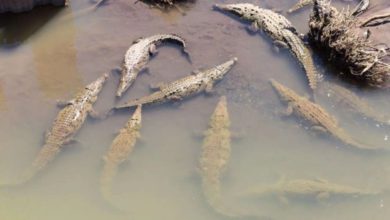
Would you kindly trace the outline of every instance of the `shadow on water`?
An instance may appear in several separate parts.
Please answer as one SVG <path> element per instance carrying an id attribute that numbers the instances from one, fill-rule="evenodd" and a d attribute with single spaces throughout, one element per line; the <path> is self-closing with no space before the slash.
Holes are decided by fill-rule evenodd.
<path id="1" fill-rule="evenodd" d="M 62 10 L 62 8 L 53 6 L 40 6 L 29 12 L 23 13 L 16 13 L 18 14 L 10 13 L 0 14 L 0 47 L 18 46 L 24 42 L 46 24 Z"/>
<path id="2" fill-rule="evenodd" d="M 41 90 L 47 98 L 63 98 L 69 95 L 74 91 L 82 86 L 82 80 L 77 68 L 77 52 L 75 44 L 76 32 L 77 30 L 74 25 L 73 19 L 69 19 L 68 22 L 63 22 L 59 19 L 50 23 L 50 31 L 44 31 L 31 44 L 33 56 L 34 65 L 36 69 L 37 79 Z M 71 10 L 67 8 L 61 16 L 69 18 L 73 18 L 73 14 Z"/>

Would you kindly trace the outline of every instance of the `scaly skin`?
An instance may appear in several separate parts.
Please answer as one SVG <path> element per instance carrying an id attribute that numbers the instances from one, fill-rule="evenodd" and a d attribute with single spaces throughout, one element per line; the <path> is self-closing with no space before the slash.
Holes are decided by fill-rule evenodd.
<path id="1" fill-rule="evenodd" d="M 297 94 L 292 90 L 271 79 L 270 81 L 272 85 L 279 95 L 283 101 L 288 103 L 288 108 L 286 112 L 288 115 L 293 113 L 311 123 L 313 129 L 324 132 L 328 134 L 341 141 L 347 145 L 360 149 L 369 150 L 380 149 L 377 147 L 370 147 L 362 144 L 353 139 L 352 137 L 341 128 L 339 126 L 337 120 L 333 117 L 324 109 L 321 106 L 310 101 L 306 98 L 302 97 Z"/>
<path id="2" fill-rule="evenodd" d="M 103 196 L 107 201 L 111 202 L 111 196 L 112 182 L 117 173 L 118 166 L 126 160 L 132 152 L 136 143 L 137 139 L 140 138 L 140 132 L 142 116 L 142 107 L 139 105 L 130 119 L 126 124 L 124 128 L 121 129 L 119 133 L 113 141 L 107 153 L 104 157 L 105 164 L 102 172 L 100 182 L 100 186 L 101 192 Z"/>
<path id="3" fill-rule="evenodd" d="M 354 112 L 360 114 L 361 116 L 369 118 L 379 123 L 384 124 L 390 125 L 390 118 L 384 115 L 379 114 L 370 106 L 363 100 L 351 91 L 339 85 L 328 82 L 324 82 L 323 85 L 323 89 L 321 89 L 322 93 L 331 93 L 331 100 L 337 103 L 346 105 L 349 108 Z"/>
<path id="4" fill-rule="evenodd" d="M 31 179 L 49 163 L 61 150 L 63 146 L 72 141 L 74 136 L 79 130 L 84 123 L 88 115 L 96 116 L 96 113 L 93 109 L 93 105 L 96 101 L 101 90 L 108 76 L 106 73 L 104 75 L 85 87 L 85 88 L 77 94 L 75 98 L 68 102 L 64 108 L 59 112 L 53 124 L 51 131 L 46 134 L 45 144 L 38 154 L 32 165 L 25 173 L 22 178 L 18 183 L 23 183 Z"/>
<path id="5" fill-rule="evenodd" d="M 292 24 L 283 16 L 270 10 L 261 8 L 252 4 L 244 3 L 242 4 L 228 4 L 226 5 L 216 4 L 215 8 L 232 13 L 245 20 L 252 22 L 252 29 L 255 30 L 262 29 L 275 43 L 284 44 L 288 47 L 291 52 L 303 67 L 306 73 L 309 83 L 311 89 L 316 89 L 317 83 L 317 75 L 315 70 L 310 52 L 305 46 L 302 40 L 298 37 L 298 33 Z"/>
<path id="6" fill-rule="evenodd" d="M 265 9 L 252 4 L 246 3 L 241 3 L 237 4 L 217 4 L 213 6 L 220 10 L 228 12 L 233 14 L 239 17 L 252 23 L 252 28 L 256 29 L 260 29 L 264 30 L 273 41 L 278 41 L 283 42 L 283 36 L 281 33 L 281 29 L 289 29 L 295 33 L 297 33 L 295 28 L 288 19 L 281 15 L 271 10 Z"/>
<path id="7" fill-rule="evenodd" d="M 301 197 L 321 199 L 325 199 L 331 196 L 349 196 L 354 197 L 358 196 L 375 195 L 379 194 L 379 192 L 374 192 L 360 189 L 348 186 L 331 183 L 325 180 L 318 180 L 298 179 L 293 180 L 283 180 L 273 186 L 262 188 L 257 187 L 249 190 L 244 195 L 254 195 L 258 196 L 273 195 L 277 195 L 281 198 L 287 200 L 286 196 L 287 197 Z"/>
<path id="8" fill-rule="evenodd" d="M 282 35 L 283 33 L 285 43 L 287 44 L 290 49 L 291 53 L 295 56 L 305 71 L 308 78 L 310 88 L 314 89 L 317 88 L 317 74 L 311 54 L 311 53 L 307 48 L 302 42 L 302 41 L 298 36 L 287 29 L 283 29 L 285 30 L 282 30 Z"/>
<path id="9" fill-rule="evenodd" d="M 124 92 L 132 85 L 138 75 L 146 66 L 151 56 L 157 52 L 156 47 L 159 43 L 160 44 L 165 41 L 172 41 L 178 43 L 182 45 L 184 52 L 186 45 L 185 40 L 178 36 L 173 34 L 158 34 L 145 38 L 141 38 L 135 41 L 133 45 L 129 48 L 125 55 L 122 70 L 120 82 L 116 95 L 120 98 Z"/>
<path id="10" fill-rule="evenodd" d="M 159 91 L 155 92 L 148 96 L 138 99 L 130 101 L 122 105 L 117 106 L 113 109 L 127 108 L 139 105 L 147 105 L 161 103 L 169 101 L 177 101 L 189 96 L 199 93 L 203 91 L 211 91 L 215 83 L 223 78 L 226 74 L 233 66 L 236 62 L 238 58 L 234 58 L 214 68 L 210 69 L 200 72 L 194 74 L 167 84 L 162 84 Z"/>
<path id="11" fill-rule="evenodd" d="M 231 152 L 230 141 L 231 143 L 230 123 L 229 114 L 228 114 L 226 97 L 222 96 L 211 117 L 208 130 L 205 133 L 205 138 L 203 142 L 202 151 L 200 161 L 200 173 L 202 180 L 202 186 L 204 194 L 210 206 L 217 212 L 223 215 L 230 216 L 236 215 L 232 213 L 223 206 L 221 199 L 220 178 L 229 160 Z"/>
<path id="12" fill-rule="evenodd" d="M 288 10 L 288 13 L 292 13 L 300 9 L 309 5 L 313 5 L 314 1 L 315 0 L 299 0 L 295 5 Z M 361 0 L 360 2 L 355 9 L 354 9 L 352 14 L 354 15 L 358 15 L 362 13 L 367 10 L 368 6 L 369 6 L 370 2 L 369 0 Z"/>

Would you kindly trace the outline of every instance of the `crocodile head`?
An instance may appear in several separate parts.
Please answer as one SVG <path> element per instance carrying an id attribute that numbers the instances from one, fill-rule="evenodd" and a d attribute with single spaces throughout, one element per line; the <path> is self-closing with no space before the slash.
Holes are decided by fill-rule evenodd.
<path id="1" fill-rule="evenodd" d="M 141 128 L 142 116 L 142 105 L 138 105 L 129 122 L 128 122 L 131 128 L 132 127 L 136 129 L 140 129 Z"/>
<path id="2" fill-rule="evenodd" d="M 88 90 L 91 97 L 96 97 L 98 95 L 102 88 L 108 77 L 108 74 L 104 74 L 104 75 L 100 77 L 95 81 L 86 86 L 85 89 Z"/>
<path id="3" fill-rule="evenodd" d="M 246 3 L 241 3 L 237 4 L 215 4 L 214 7 L 216 9 L 231 13 L 239 17 L 244 19 L 251 20 L 255 19 L 255 14 L 254 10 L 256 6 L 252 4 Z"/>
<path id="4" fill-rule="evenodd" d="M 204 75 L 212 81 L 217 81 L 222 79 L 230 70 L 235 64 L 238 60 L 238 59 L 239 58 L 235 57 L 230 60 L 212 69 L 210 69 L 211 71 L 212 72 L 208 71 L 203 72 Z"/>
<path id="5" fill-rule="evenodd" d="M 271 79 L 269 80 L 272 86 L 278 94 L 283 101 L 288 102 L 293 102 L 294 100 L 294 98 L 292 94 L 296 94 L 293 91 L 286 87 L 281 84 L 275 80 L 273 79 Z"/>
<path id="6" fill-rule="evenodd" d="M 122 96 L 122 95 L 129 87 L 131 83 L 129 79 L 123 79 L 122 81 L 122 78 L 119 84 L 118 89 L 116 93 L 116 95 L 118 98 Z"/>

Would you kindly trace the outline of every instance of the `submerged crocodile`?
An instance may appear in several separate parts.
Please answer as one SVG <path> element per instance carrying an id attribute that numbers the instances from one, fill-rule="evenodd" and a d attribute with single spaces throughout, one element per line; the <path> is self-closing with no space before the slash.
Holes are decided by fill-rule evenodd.
<path id="1" fill-rule="evenodd" d="M 230 125 L 229 113 L 228 115 L 226 96 L 222 96 L 213 113 L 210 119 L 208 130 L 205 133 L 200 161 L 200 173 L 202 180 L 202 186 L 204 194 L 210 206 L 220 213 L 225 213 L 226 210 L 221 210 L 222 200 L 221 202 L 220 181 L 221 175 L 229 160 L 231 152 L 231 148 L 230 144 L 231 140 Z"/>
<path id="2" fill-rule="evenodd" d="M 348 196 L 355 197 L 360 196 L 375 195 L 379 194 L 379 192 L 364 190 L 348 186 L 331 183 L 326 180 L 322 180 L 316 179 L 317 180 L 303 179 L 297 179 L 293 180 L 283 180 L 274 185 L 267 187 L 259 187 L 253 188 L 244 193 L 244 195 L 266 196 L 267 195 L 276 195 L 284 202 L 288 202 L 287 197 L 315 198 L 319 200 L 327 199 L 331 196 Z"/>
<path id="3" fill-rule="evenodd" d="M 364 117 L 371 119 L 381 124 L 390 125 L 390 117 L 380 114 L 353 92 L 341 86 L 334 83 L 327 82 L 322 84 L 320 91 L 323 93 L 328 93 L 331 97 L 329 98 L 337 103 L 343 104 L 349 108 L 354 112 L 359 114 Z"/>
<path id="4" fill-rule="evenodd" d="M 161 43 L 165 41 L 170 41 L 181 44 L 185 53 L 186 44 L 185 40 L 178 36 L 173 34 L 158 34 L 145 38 L 140 38 L 136 40 L 133 44 L 127 51 L 125 55 L 121 73 L 121 77 L 119 86 L 116 94 L 118 98 L 131 86 L 140 72 L 145 69 L 148 62 L 151 56 L 157 53 L 156 46 Z"/>
<path id="5" fill-rule="evenodd" d="M 297 3 L 288 10 L 288 13 L 292 13 L 300 9 L 309 5 L 313 5 L 314 4 L 314 0 L 299 0 Z M 353 11 L 352 14 L 353 15 L 358 15 L 362 13 L 368 9 L 370 2 L 369 0 L 361 0 L 360 2 Z"/>
<path id="6" fill-rule="evenodd" d="M 339 126 L 337 120 L 333 117 L 323 108 L 321 106 L 310 101 L 307 98 L 300 96 L 292 90 L 286 87 L 272 79 L 270 81 L 272 85 L 283 101 L 288 103 L 288 107 L 286 111 L 286 115 L 294 114 L 302 118 L 312 124 L 312 129 L 318 131 L 328 134 L 341 141 L 347 145 L 360 149 L 368 150 L 381 149 L 376 147 L 367 146 L 355 140 L 344 130 Z"/>
<path id="7" fill-rule="evenodd" d="M 140 136 L 139 129 L 140 131 L 142 117 L 141 115 L 142 107 L 139 105 L 130 119 L 126 124 L 124 128 L 122 128 L 112 143 L 107 153 L 103 158 L 105 163 L 101 176 L 100 182 L 100 186 L 101 192 L 103 196 L 107 201 L 111 202 L 111 196 L 112 182 L 117 173 L 118 166 L 126 160 L 133 150 L 137 140 Z"/>
<path id="8" fill-rule="evenodd" d="M 226 11 L 236 15 L 245 20 L 252 22 L 250 29 L 253 31 L 262 30 L 273 40 L 275 44 L 282 45 L 288 48 L 303 67 L 306 73 L 309 82 L 310 88 L 315 89 L 317 86 L 317 75 L 310 52 L 305 46 L 303 41 L 298 37 L 299 35 L 295 28 L 287 18 L 271 10 L 261 8 L 252 4 L 246 3 L 240 4 L 228 4 L 224 5 L 220 4 L 216 4 L 214 7 L 223 11 Z"/>
<path id="9" fill-rule="evenodd" d="M 212 209 L 219 214 L 228 217 L 234 218 L 248 216 L 240 210 L 232 210 L 225 205 L 221 194 L 221 176 L 226 168 L 227 164 L 229 161 L 231 153 L 231 143 L 230 120 L 227 107 L 227 101 L 225 96 L 222 96 L 219 101 L 210 119 L 208 128 L 203 135 L 205 136 L 202 147 L 202 151 L 199 163 L 199 169 L 202 180 L 202 187 L 205 198 Z"/>
<path id="10" fill-rule="evenodd" d="M 194 74 L 175 81 L 170 83 L 161 83 L 156 86 L 154 86 L 160 90 L 155 92 L 148 96 L 130 101 L 122 105 L 117 106 L 113 109 L 127 108 L 139 105 L 144 105 L 161 103 L 169 101 L 178 101 L 184 98 L 204 91 L 208 92 L 212 92 L 214 84 L 219 80 L 221 80 L 237 61 L 237 58 L 234 58 L 220 65 L 210 69 L 203 71 L 194 71 Z"/>
<path id="11" fill-rule="evenodd" d="M 96 101 L 101 90 L 108 76 L 109 75 L 105 74 L 95 81 L 88 85 L 71 100 L 64 104 L 65 106 L 58 114 L 50 131 L 46 133 L 46 139 L 44 145 L 33 162 L 31 167 L 26 171 L 18 183 L 24 183 L 32 178 L 48 164 L 60 152 L 64 145 L 68 144 L 73 141 L 74 136 L 79 130 L 84 123 L 88 115 L 93 117 L 97 117 L 97 112 L 93 109 L 93 105 Z"/>

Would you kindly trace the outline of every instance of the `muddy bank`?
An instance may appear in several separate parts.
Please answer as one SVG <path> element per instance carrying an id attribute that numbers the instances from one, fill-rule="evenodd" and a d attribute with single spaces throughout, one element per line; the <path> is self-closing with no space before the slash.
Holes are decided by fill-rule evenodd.
<path id="1" fill-rule="evenodd" d="M 49 4 L 57 6 L 64 6 L 67 4 L 67 0 L 16 0 L 10 1 L 4 0 L 0 0 L 0 13 L 8 12 L 12 12 L 16 13 L 26 11 L 28 11 L 39 5 L 45 5 Z"/>
<path id="2" fill-rule="evenodd" d="M 376 6 L 377 9 L 371 8 L 364 15 L 356 17 L 348 10 L 339 11 L 335 8 L 331 6 L 329 1 L 325 0 L 316 0 L 313 11 L 310 17 L 309 28 L 310 26 L 309 39 L 313 45 L 324 52 L 327 60 L 336 65 L 341 67 L 342 74 L 347 77 L 357 81 L 364 85 L 381 88 L 386 88 L 390 86 L 389 81 L 390 69 L 388 44 L 390 43 L 388 35 L 389 31 L 389 27 L 384 26 L 382 21 L 373 26 L 366 27 L 364 23 L 374 16 L 389 12 L 388 3 L 384 3 L 380 6 Z M 377 22 L 376 20 L 371 22 Z"/>

